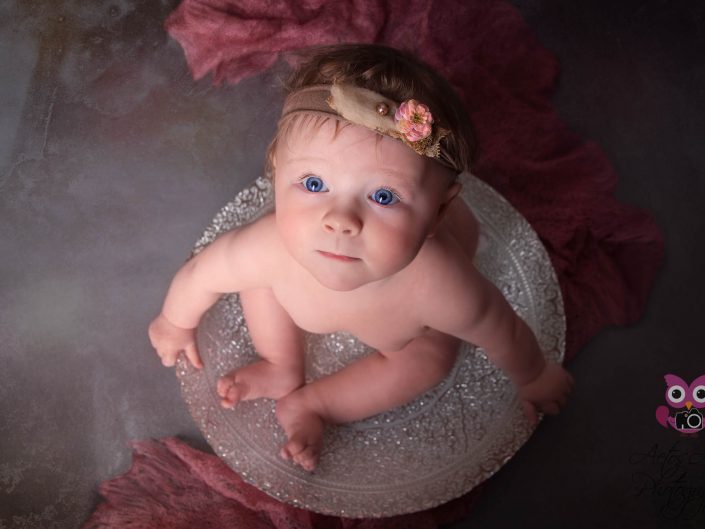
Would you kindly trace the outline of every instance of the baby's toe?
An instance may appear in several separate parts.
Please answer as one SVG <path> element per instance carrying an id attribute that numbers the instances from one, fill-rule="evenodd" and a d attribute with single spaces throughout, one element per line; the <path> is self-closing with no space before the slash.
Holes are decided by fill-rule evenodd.
<path id="1" fill-rule="evenodd" d="M 296 461 L 296 458 L 299 457 L 306 447 L 299 439 L 295 438 L 286 443 L 282 448 L 281 454 L 284 459 Z"/>
<path id="2" fill-rule="evenodd" d="M 301 453 L 294 457 L 294 461 L 307 471 L 311 472 L 315 469 L 318 463 L 319 456 L 318 451 L 315 447 L 311 446 L 305 448 Z"/>
<path id="3" fill-rule="evenodd" d="M 226 397 L 228 390 L 232 387 L 234 382 L 232 378 L 228 376 L 223 376 L 218 379 L 216 388 L 217 392 L 220 397 Z"/>
<path id="4" fill-rule="evenodd" d="M 241 400 L 242 394 L 241 388 L 236 384 L 232 384 L 227 390 L 223 396 L 222 394 L 221 406 L 228 408 L 232 408 Z"/>

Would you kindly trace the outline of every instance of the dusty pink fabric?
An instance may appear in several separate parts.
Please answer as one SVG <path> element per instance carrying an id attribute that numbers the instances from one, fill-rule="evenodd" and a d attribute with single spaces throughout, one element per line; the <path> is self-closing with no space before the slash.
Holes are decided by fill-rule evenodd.
<path id="1" fill-rule="evenodd" d="M 216 456 L 203 453 L 174 438 L 159 441 L 147 441 L 133 442 L 133 461 L 129 472 L 101 484 L 100 492 L 105 499 L 81 529 L 109 528 L 114 529 L 229 529 L 433 529 L 466 515 L 478 493 L 478 489 L 462 498 L 437 508 L 419 513 L 380 519 L 347 519 L 313 513 L 281 503 L 243 481 Z"/>
<path id="2" fill-rule="evenodd" d="M 458 88 L 473 121 L 482 152 L 472 172 L 496 188 L 528 219 L 547 247 L 562 287 L 568 324 L 566 357 L 571 358 L 588 339 L 606 325 L 625 325 L 639 319 L 664 252 L 660 231 L 647 212 L 617 202 L 612 194 L 618 177 L 597 145 L 583 140 L 568 130 L 553 109 L 550 101 L 559 70 L 555 57 L 535 40 L 517 10 L 501 0 L 354 0 L 344 1 L 308 0 L 185 0 L 165 23 L 170 34 L 181 43 L 195 79 L 212 72 L 216 81 L 237 82 L 274 64 L 280 52 L 308 45 L 348 41 L 379 42 L 410 50 L 439 69 Z M 101 493 L 106 499 L 83 529 L 100 527 L 179 528 L 237 527 L 291 529 L 434 527 L 464 515 L 474 494 L 432 511 L 392 519 L 352 521 L 308 513 L 279 503 L 243 482 L 216 457 L 200 453 L 171 438 L 163 442 L 135 442 L 134 463 L 128 474 L 102 484 Z"/>
<path id="3" fill-rule="evenodd" d="M 309 45 L 339 42 L 379 42 L 410 50 L 442 72 L 459 90 L 474 124 L 482 153 L 472 171 L 499 191 L 530 221 L 549 251 L 562 288 L 568 322 L 566 359 L 570 359 L 590 337 L 607 325 L 626 325 L 639 319 L 663 255 L 663 240 L 658 228 L 646 212 L 617 202 L 612 194 L 618 177 L 598 146 L 573 134 L 555 113 L 550 100 L 560 68 L 554 56 L 537 42 L 516 8 L 500 0 L 373 0 L 331 1 L 253 0 L 237 2 L 225 0 L 185 0 L 165 23 L 170 34 L 181 43 L 195 79 L 213 72 L 215 82 L 234 82 L 257 73 L 274 63 L 281 52 Z"/>

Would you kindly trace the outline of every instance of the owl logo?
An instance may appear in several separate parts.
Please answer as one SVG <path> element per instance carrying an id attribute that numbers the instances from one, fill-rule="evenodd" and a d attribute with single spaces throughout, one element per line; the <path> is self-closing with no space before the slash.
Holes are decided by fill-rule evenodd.
<path id="1" fill-rule="evenodd" d="M 679 409 L 686 408 L 681 411 L 676 411 L 674 416 L 670 416 L 669 407 L 661 405 L 656 410 L 656 418 L 659 423 L 666 428 L 669 426 L 684 434 L 694 434 L 703 429 L 703 416 L 699 408 L 705 408 L 705 375 L 701 375 L 689 385 L 681 378 L 671 373 L 664 376 L 667 387 L 665 395 L 669 406 Z"/>

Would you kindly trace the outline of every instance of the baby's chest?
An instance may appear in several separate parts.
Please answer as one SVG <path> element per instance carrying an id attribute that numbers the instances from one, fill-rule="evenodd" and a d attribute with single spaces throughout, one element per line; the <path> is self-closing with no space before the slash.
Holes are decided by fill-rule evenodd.
<path id="1" fill-rule="evenodd" d="M 382 351 L 396 351 L 405 346 L 409 341 L 425 332 L 425 327 L 417 322 L 409 308 L 390 304 L 381 299 L 373 300 L 366 298 L 349 298 L 345 303 L 333 296 L 323 296 L 293 288 L 275 289 L 275 296 L 299 328 L 311 333 L 322 333 L 345 332 L 352 334 L 369 346 Z"/>

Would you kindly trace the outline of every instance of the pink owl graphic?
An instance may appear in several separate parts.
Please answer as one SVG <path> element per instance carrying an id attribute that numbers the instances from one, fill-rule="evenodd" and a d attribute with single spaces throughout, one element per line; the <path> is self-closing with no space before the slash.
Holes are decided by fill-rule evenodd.
<path id="1" fill-rule="evenodd" d="M 663 427 L 671 427 L 685 434 L 695 434 L 703 429 L 703 416 L 700 409 L 705 407 L 705 375 L 701 375 L 689 385 L 681 378 L 671 373 L 664 376 L 667 387 L 665 396 L 669 406 L 676 409 L 674 416 L 670 415 L 670 410 L 668 406 L 659 406 L 656 410 L 656 419 Z"/>

